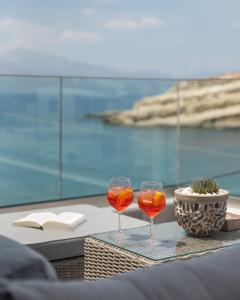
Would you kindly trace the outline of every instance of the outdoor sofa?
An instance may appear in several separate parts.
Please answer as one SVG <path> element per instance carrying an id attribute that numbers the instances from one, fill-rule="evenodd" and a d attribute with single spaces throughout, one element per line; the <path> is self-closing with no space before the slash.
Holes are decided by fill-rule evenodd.
<path id="1" fill-rule="evenodd" d="M 40 254 L 29 248 L 5 237 L 0 236 L 0 300 L 9 300 L 76 300 L 105 300 L 112 299 L 116 300 L 131 299 L 147 300 L 164 299 L 182 299 L 186 300 L 190 299 L 203 300 L 214 299 L 223 300 L 240 299 L 240 246 L 235 246 L 224 249 L 214 253 L 186 260 L 171 262 L 117 276 L 113 278 L 101 280 L 93 282 L 75 281 L 63 282 L 57 280 L 55 272 L 52 267 Z"/>

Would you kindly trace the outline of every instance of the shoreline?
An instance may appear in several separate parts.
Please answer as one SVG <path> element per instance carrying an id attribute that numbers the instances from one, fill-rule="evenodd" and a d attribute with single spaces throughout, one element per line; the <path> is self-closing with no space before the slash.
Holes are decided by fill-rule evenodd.
<path id="1" fill-rule="evenodd" d="M 204 83 L 199 81 L 193 82 L 182 82 L 180 86 L 180 101 L 178 107 L 178 100 L 177 96 L 178 86 L 174 84 L 165 94 L 153 96 L 145 97 L 138 101 L 133 105 L 132 109 L 123 111 L 105 112 L 94 116 L 102 118 L 104 122 L 117 125 L 135 127 L 157 127 L 166 126 L 173 127 L 178 125 L 180 119 L 180 125 L 184 127 L 200 127 L 224 129 L 227 128 L 240 128 L 240 79 L 228 80 L 223 83 L 213 79 Z M 179 109 L 179 120 L 178 118 L 178 108 Z"/>

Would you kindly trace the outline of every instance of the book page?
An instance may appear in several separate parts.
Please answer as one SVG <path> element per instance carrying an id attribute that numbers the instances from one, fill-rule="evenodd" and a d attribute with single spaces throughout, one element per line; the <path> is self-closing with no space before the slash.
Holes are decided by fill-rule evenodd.
<path id="1" fill-rule="evenodd" d="M 14 221 L 13 225 L 20 225 L 25 226 L 27 227 L 29 223 L 29 225 L 34 224 L 34 223 L 39 225 L 40 228 L 47 220 L 55 217 L 56 216 L 54 213 L 48 212 L 42 212 L 38 213 L 32 213 L 28 215 L 27 216 L 22 218 L 15 221 Z"/>
<path id="2" fill-rule="evenodd" d="M 56 230 L 58 227 L 59 229 L 63 227 L 71 229 L 75 228 L 77 225 L 85 220 L 85 216 L 82 214 L 70 212 L 64 212 L 47 220 L 43 225 L 44 228 L 52 228 L 52 230 L 55 226 Z"/>
<path id="3" fill-rule="evenodd" d="M 57 222 L 70 225 L 73 224 L 80 219 L 85 218 L 84 215 L 78 213 L 68 212 L 63 212 L 56 216 L 56 220 Z"/>

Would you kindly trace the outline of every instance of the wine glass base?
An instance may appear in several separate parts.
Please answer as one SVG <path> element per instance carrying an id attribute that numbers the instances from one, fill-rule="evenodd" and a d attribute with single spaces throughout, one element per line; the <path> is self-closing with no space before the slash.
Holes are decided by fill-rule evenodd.
<path id="1" fill-rule="evenodd" d="M 154 235 L 151 239 L 151 236 L 148 241 L 149 241 L 149 247 L 151 248 L 155 248 L 157 245 L 157 241 L 154 237 Z"/>
<path id="2" fill-rule="evenodd" d="M 116 236 L 116 240 L 119 245 L 123 244 L 122 243 L 125 239 L 125 235 L 123 231 L 121 230 L 122 231 L 117 231 Z"/>

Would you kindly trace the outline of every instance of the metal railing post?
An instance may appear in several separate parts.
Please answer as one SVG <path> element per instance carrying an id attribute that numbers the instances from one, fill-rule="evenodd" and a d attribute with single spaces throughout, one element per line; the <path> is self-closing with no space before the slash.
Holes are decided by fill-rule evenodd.
<path id="1" fill-rule="evenodd" d="M 62 121 L 63 123 L 63 78 L 61 77 L 59 77 L 59 199 L 62 199 L 63 197 L 63 188 L 62 183 L 63 185 L 62 178 L 62 154 L 63 131 L 62 133 L 63 126 Z"/>
<path id="2" fill-rule="evenodd" d="M 176 186 L 179 187 L 180 183 L 180 100 L 181 102 L 180 93 L 180 81 L 178 81 L 177 84 L 177 114 L 176 131 Z"/>

